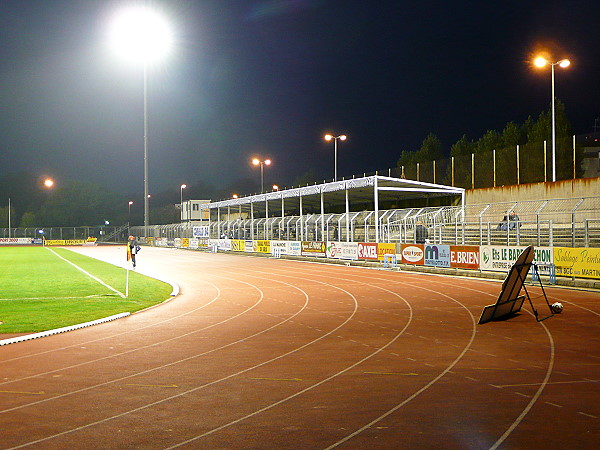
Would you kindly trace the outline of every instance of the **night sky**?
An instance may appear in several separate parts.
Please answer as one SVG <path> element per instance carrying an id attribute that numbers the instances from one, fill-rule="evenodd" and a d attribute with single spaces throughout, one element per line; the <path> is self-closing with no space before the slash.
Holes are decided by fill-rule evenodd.
<path id="1" fill-rule="evenodd" d="M 333 179 L 333 144 L 322 140 L 325 133 L 347 134 L 349 139 L 339 145 L 338 177 L 394 167 L 402 150 L 416 150 L 429 132 L 437 134 L 447 151 L 463 135 L 478 140 L 489 128 L 501 131 L 508 121 L 522 122 L 549 108 L 551 99 L 550 68 L 534 71 L 529 62 L 536 48 L 548 48 L 556 61 L 568 57 L 572 62 L 570 69 L 556 69 L 556 96 L 564 102 L 575 133 L 590 133 L 600 112 L 600 2 L 563 0 L 486 2 L 354 0 L 178 0 L 149 2 L 163 9 L 175 32 L 175 45 L 170 55 L 148 70 L 150 192 L 179 189 L 181 183 L 207 182 L 222 186 L 247 177 L 260 182 L 259 171 L 248 163 L 252 156 L 270 157 L 275 164 L 265 170 L 265 184 L 276 183 L 290 187 L 294 179 L 312 168 L 320 177 Z M 141 67 L 120 61 L 108 45 L 107 30 L 115 13 L 125 1 L 66 0 L 1 0 L 0 11 L 0 177 L 18 170 L 50 175 L 58 179 L 87 180 L 118 192 L 143 194 L 143 80 Z"/>

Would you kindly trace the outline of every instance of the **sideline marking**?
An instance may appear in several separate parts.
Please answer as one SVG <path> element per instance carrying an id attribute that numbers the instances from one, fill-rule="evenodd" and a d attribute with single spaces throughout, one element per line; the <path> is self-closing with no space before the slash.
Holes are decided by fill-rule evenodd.
<path id="1" fill-rule="evenodd" d="M 153 387 L 172 388 L 176 388 L 180 386 L 174 384 L 170 385 L 163 385 L 143 384 L 124 384 L 127 386 L 147 387 Z"/>
<path id="2" fill-rule="evenodd" d="M 276 378 L 262 377 L 258 377 L 256 378 L 248 378 L 251 380 L 258 380 L 277 381 L 302 381 L 302 379 L 296 378 L 288 378 L 290 379 L 284 378 Z"/>
<path id="3" fill-rule="evenodd" d="M 384 375 L 394 375 L 413 376 L 419 376 L 419 374 L 417 373 L 410 373 L 390 372 L 362 372 L 365 374 Z"/>
<path id="4" fill-rule="evenodd" d="M 490 385 L 497 388 L 511 387 L 528 386 L 538 386 L 542 384 L 546 385 L 565 384 L 592 383 L 596 383 L 600 381 L 598 380 L 582 380 L 578 381 L 568 381 L 558 382 L 536 383 L 527 383 L 519 384 L 497 385 Z"/>
<path id="5" fill-rule="evenodd" d="M 121 298 L 127 298 L 124 294 L 105 283 L 101 280 L 70 261 L 56 253 L 54 250 L 47 247 L 44 247 L 53 253 L 56 256 L 74 267 L 78 270 L 109 289 L 114 292 L 118 294 Z"/>
<path id="6" fill-rule="evenodd" d="M 15 391 L 8 391 L 2 390 L 0 393 L 17 394 L 36 395 L 42 395 L 46 393 L 43 391 L 37 392 L 33 392 Z"/>

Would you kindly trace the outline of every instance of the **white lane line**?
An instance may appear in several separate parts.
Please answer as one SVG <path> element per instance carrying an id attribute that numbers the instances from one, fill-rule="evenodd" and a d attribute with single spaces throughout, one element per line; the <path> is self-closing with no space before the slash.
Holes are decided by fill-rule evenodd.
<path id="1" fill-rule="evenodd" d="M 124 294 L 117 290 L 112 287 L 93 275 L 83 269 L 72 262 L 61 256 L 53 250 L 47 247 L 44 247 L 53 253 L 56 256 L 74 267 L 78 270 L 107 288 L 112 291 L 118 294 L 121 298 L 127 298 Z"/>

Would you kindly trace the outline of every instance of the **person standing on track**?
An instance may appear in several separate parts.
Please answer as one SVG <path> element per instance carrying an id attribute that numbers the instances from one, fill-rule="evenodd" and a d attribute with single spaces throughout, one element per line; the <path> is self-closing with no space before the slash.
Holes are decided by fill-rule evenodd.
<path id="1" fill-rule="evenodd" d="M 138 252 L 140 248 L 138 243 L 134 236 L 129 236 L 127 245 L 128 259 L 128 260 L 131 259 L 134 269 L 136 266 L 136 255 Z"/>

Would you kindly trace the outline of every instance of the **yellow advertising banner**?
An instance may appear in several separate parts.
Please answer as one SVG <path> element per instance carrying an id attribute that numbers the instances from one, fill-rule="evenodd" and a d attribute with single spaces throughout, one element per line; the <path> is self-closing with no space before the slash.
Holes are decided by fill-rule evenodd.
<path id="1" fill-rule="evenodd" d="M 188 248 L 190 243 L 190 239 L 188 238 L 182 238 L 181 241 L 181 247 L 184 248 Z"/>
<path id="2" fill-rule="evenodd" d="M 244 252 L 245 250 L 245 241 L 243 240 L 231 240 L 231 250 L 237 252 Z"/>
<path id="3" fill-rule="evenodd" d="M 554 263 L 556 267 L 556 276 L 568 276 L 588 278 L 596 278 L 600 279 L 600 248 L 574 248 L 554 247 Z"/>
<path id="4" fill-rule="evenodd" d="M 377 249 L 378 259 L 382 261 L 384 259 L 384 255 L 387 254 L 396 254 L 396 244 L 392 243 L 378 243 Z"/>
<path id="5" fill-rule="evenodd" d="M 264 253 L 271 253 L 270 246 L 270 241 L 268 240 L 256 240 L 255 242 L 254 240 L 255 246 L 255 252 Z"/>
<path id="6" fill-rule="evenodd" d="M 46 246 L 62 246 L 79 245 L 83 245 L 88 241 L 84 240 L 46 240 L 44 241 Z"/>

